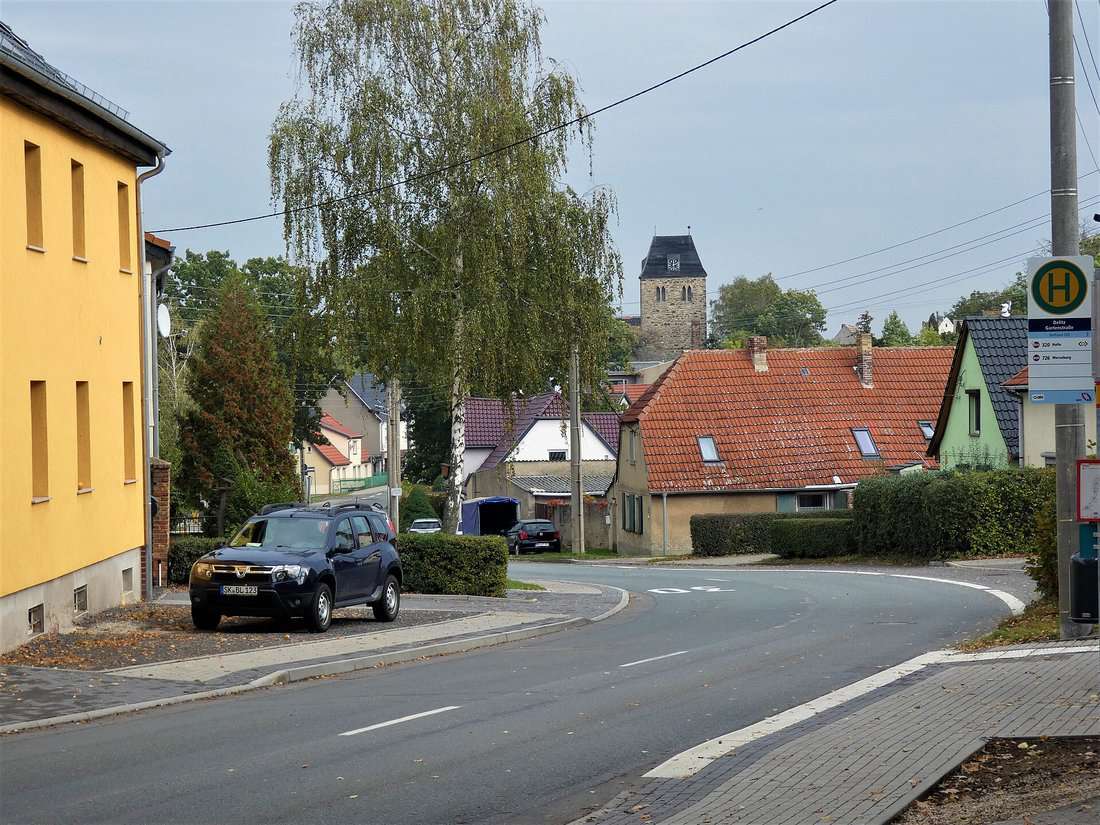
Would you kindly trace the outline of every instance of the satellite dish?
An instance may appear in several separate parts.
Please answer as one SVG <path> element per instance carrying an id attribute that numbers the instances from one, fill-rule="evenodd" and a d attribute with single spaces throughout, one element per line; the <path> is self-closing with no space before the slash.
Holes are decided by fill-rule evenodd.
<path id="1" fill-rule="evenodd" d="M 171 319 L 168 306 L 164 304 L 159 304 L 157 312 L 157 324 L 160 335 L 166 338 L 170 336 L 171 332 Z"/>

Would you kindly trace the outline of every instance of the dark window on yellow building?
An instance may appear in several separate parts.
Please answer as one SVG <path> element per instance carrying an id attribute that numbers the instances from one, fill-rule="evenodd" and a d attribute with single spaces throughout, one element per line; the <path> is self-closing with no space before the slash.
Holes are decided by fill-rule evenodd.
<path id="1" fill-rule="evenodd" d="M 31 247 L 38 251 L 42 251 L 44 246 L 43 229 L 42 185 L 41 168 L 41 148 L 29 142 L 24 142 L 25 187 L 26 193 L 27 246 Z"/>
<path id="2" fill-rule="evenodd" d="M 90 403 L 88 381 L 76 381 L 76 428 L 77 450 L 77 485 L 78 491 L 86 491 L 91 489 Z"/>
<path id="3" fill-rule="evenodd" d="M 47 412 L 46 381 L 30 381 L 31 421 L 32 473 L 32 501 L 42 501 L 49 498 L 48 463 Z"/>
<path id="4" fill-rule="evenodd" d="M 120 270 L 127 272 L 131 272 L 130 206 L 129 201 L 129 189 L 125 183 L 119 182 L 117 187 Z"/>
<path id="5" fill-rule="evenodd" d="M 84 166 L 76 160 L 71 160 L 72 229 L 73 235 L 73 257 L 83 260 L 86 254 L 85 217 L 84 175 Z"/>
<path id="6" fill-rule="evenodd" d="M 124 465 L 124 481 L 136 481 L 135 423 L 133 382 L 123 382 L 122 386 Z"/>

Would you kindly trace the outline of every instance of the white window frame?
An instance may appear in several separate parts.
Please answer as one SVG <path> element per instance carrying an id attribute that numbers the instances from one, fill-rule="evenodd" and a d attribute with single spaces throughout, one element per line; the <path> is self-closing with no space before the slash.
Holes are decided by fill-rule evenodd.
<path id="1" fill-rule="evenodd" d="M 851 430 L 858 449 L 862 457 L 867 459 L 880 458 L 881 454 L 874 439 L 869 427 L 856 427 Z M 874 452 L 869 452 L 865 449 L 859 438 L 860 433 L 865 434 L 869 445 Z"/>
<path id="2" fill-rule="evenodd" d="M 702 461 L 706 464 L 714 464 L 721 463 L 722 459 L 715 438 L 709 435 L 697 436 L 697 443 L 699 448 Z M 708 457 L 707 451 L 704 447 L 704 442 L 709 442 L 709 446 L 713 449 L 713 457 Z"/>
<path id="3" fill-rule="evenodd" d="M 809 512 L 822 511 L 830 509 L 829 497 L 826 491 L 807 491 L 805 492 L 797 492 L 795 500 L 796 512 Z M 803 496 L 820 496 L 822 503 L 821 507 L 815 506 L 803 506 L 801 500 Z"/>
<path id="4" fill-rule="evenodd" d="M 930 441 L 934 434 L 935 430 L 935 426 L 932 422 L 925 420 L 918 421 L 918 426 L 920 429 L 926 440 Z"/>

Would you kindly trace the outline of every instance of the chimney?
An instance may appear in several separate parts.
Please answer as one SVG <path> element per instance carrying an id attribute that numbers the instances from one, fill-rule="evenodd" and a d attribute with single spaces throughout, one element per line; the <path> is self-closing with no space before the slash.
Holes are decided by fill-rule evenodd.
<path id="1" fill-rule="evenodd" d="M 767 340 L 766 336 L 753 336 L 748 339 L 748 350 L 751 357 L 754 368 L 756 372 L 768 372 L 767 355 Z"/>
<path id="2" fill-rule="evenodd" d="M 872 335 L 868 333 L 860 333 L 857 338 L 857 354 L 855 370 L 863 387 L 868 388 L 873 387 L 873 366 Z"/>

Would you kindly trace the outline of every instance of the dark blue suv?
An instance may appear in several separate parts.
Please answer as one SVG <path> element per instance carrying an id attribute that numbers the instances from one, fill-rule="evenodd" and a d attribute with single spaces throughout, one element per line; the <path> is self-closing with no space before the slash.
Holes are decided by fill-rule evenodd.
<path id="1" fill-rule="evenodd" d="M 384 512 L 356 504 L 338 506 L 313 508 L 293 505 L 273 505 L 248 520 L 227 545 L 194 562 L 190 574 L 190 597 L 193 622 L 198 629 L 215 630 L 222 616 L 304 616 L 311 629 L 321 633 L 329 628 L 333 608 L 370 603 L 376 620 L 388 622 L 396 619 L 399 610 L 402 573 L 393 524 Z"/>

